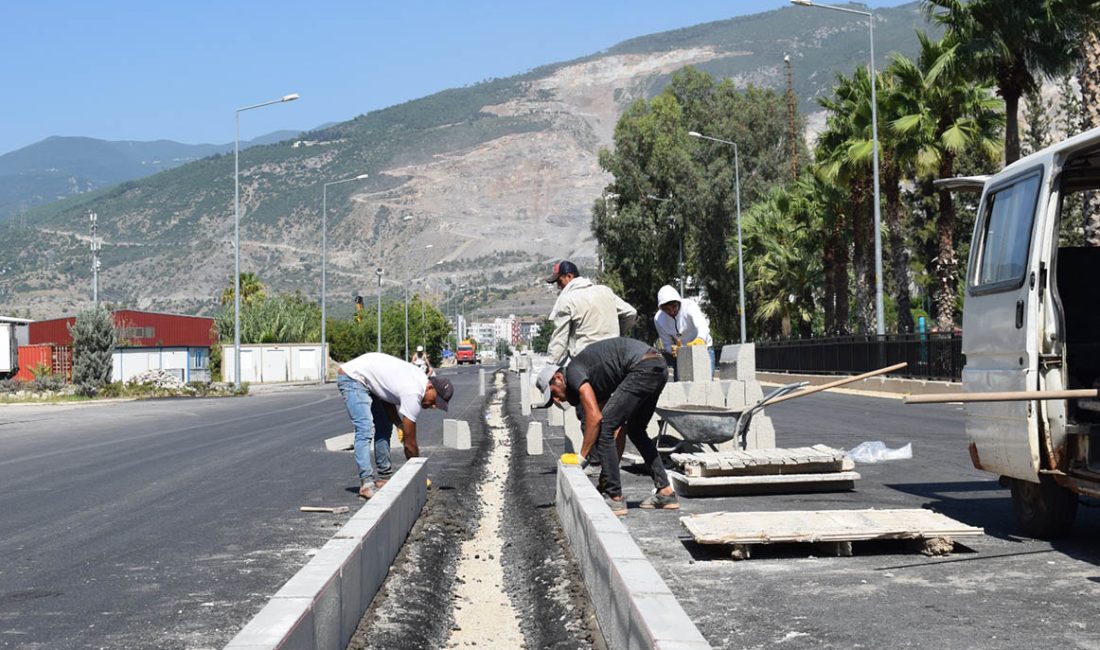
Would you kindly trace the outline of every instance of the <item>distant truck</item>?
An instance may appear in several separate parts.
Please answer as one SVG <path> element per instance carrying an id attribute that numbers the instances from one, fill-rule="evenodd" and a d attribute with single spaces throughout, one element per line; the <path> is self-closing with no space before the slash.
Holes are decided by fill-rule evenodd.
<path id="1" fill-rule="evenodd" d="M 24 319 L 0 317 L 0 379 L 13 378 L 19 369 L 18 360 L 18 346 L 28 344 L 27 335 L 29 320 Z"/>
<path id="2" fill-rule="evenodd" d="M 472 364 L 478 363 L 477 348 L 477 342 L 466 338 L 458 344 L 456 354 L 456 364 L 460 365 L 465 363 Z"/>

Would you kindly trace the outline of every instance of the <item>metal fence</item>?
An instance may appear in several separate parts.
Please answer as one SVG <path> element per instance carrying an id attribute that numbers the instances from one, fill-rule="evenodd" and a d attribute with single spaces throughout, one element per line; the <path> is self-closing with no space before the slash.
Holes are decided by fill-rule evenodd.
<path id="1" fill-rule="evenodd" d="M 756 366 L 758 370 L 816 373 L 858 374 L 902 362 L 908 362 L 908 368 L 889 374 L 893 376 L 960 381 L 963 364 L 961 349 L 961 332 L 908 334 L 876 336 L 858 335 L 822 338 L 759 341 L 755 342 Z"/>

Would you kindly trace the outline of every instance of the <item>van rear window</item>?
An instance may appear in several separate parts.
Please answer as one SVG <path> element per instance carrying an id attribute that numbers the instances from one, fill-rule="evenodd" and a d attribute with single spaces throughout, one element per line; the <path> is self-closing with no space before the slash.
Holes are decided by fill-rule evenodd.
<path id="1" fill-rule="evenodd" d="M 1022 279 L 1027 267 L 1029 248 L 1041 178 L 1037 175 L 1022 179 L 1016 183 L 991 193 L 987 197 L 981 234 L 977 271 L 973 281 L 974 287 L 986 287 L 1003 284 L 1017 286 Z"/>

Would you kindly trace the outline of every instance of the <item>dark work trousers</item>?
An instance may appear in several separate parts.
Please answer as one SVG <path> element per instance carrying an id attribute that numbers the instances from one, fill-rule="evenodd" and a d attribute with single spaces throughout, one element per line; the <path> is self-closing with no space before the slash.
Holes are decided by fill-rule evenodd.
<path id="1" fill-rule="evenodd" d="M 620 470 L 614 431 L 624 425 L 625 433 L 641 454 L 651 473 L 655 485 L 659 490 L 670 485 L 668 477 L 654 442 L 647 436 L 646 429 L 656 407 L 658 398 L 668 379 L 667 366 L 660 357 L 637 362 L 609 398 L 602 410 L 602 417 L 597 443 L 597 451 L 601 461 L 601 480 L 604 484 L 606 494 L 617 497 L 622 495 Z"/>

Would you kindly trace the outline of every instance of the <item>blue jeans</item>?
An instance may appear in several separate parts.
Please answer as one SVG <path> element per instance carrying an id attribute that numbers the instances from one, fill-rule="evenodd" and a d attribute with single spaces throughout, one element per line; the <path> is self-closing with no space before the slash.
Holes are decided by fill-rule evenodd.
<path id="1" fill-rule="evenodd" d="M 352 421 L 355 429 L 354 446 L 354 454 L 361 482 L 373 480 L 374 476 L 370 456 L 370 450 L 372 442 L 374 446 L 374 463 L 380 475 L 388 475 L 392 470 L 390 455 L 390 440 L 393 426 L 381 400 L 374 398 L 363 384 L 346 375 L 338 374 L 337 386 L 344 399 L 348 414 Z"/>

